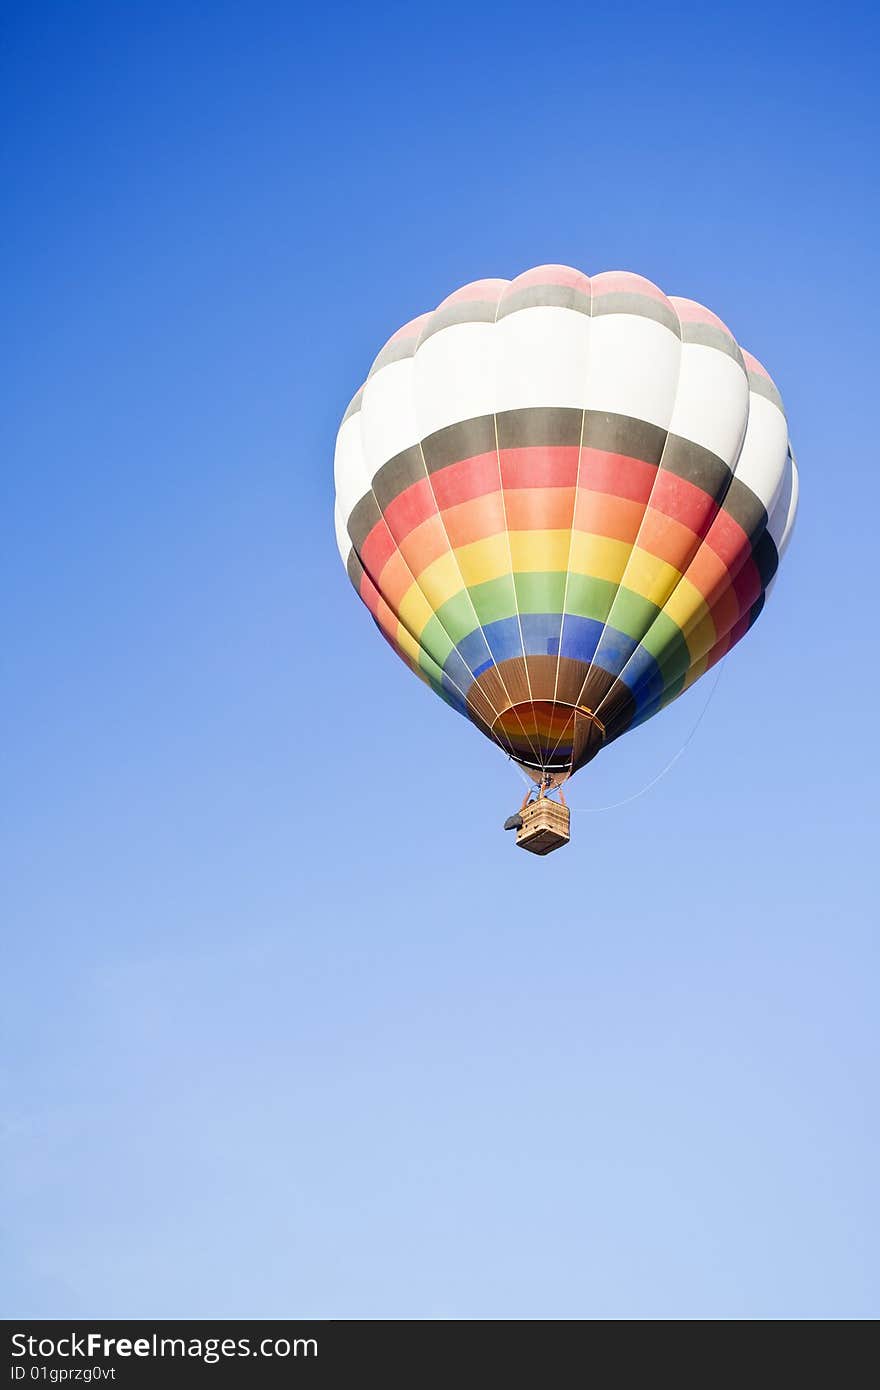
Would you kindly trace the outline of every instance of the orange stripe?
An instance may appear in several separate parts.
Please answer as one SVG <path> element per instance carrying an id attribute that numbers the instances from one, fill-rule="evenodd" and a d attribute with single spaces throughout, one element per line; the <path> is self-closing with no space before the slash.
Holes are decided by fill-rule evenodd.
<path id="1" fill-rule="evenodd" d="M 632 544 L 635 540 L 644 511 L 642 503 L 628 499 L 615 497 L 606 493 L 580 489 L 578 493 L 574 525 L 576 530 Z"/>
<path id="2" fill-rule="evenodd" d="M 448 508 L 441 512 L 451 546 L 455 549 L 505 531 L 505 514 L 501 490 L 480 496 Z"/>
<path id="3" fill-rule="evenodd" d="M 638 542 L 640 548 L 661 559 L 680 571 L 684 569 L 700 542 L 693 530 L 665 513 L 650 507 L 645 512 Z"/>
<path id="4" fill-rule="evenodd" d="M 395 551 L 383 568 L 379 577 L 379 587 L 383 595 L 395 611 L 399 612 L 402 599 L 413 584 L 413 577 L 405 560 L 399 551 Z"/>
<path id="5" fill-rule="evenodd" d="M 527 488 L 506 490 L 505 499 L 508 527 L 512 531 L 543 530 L 568 530 L 571 526 L 575 494 L 575 488 L 558 487 L 554 488 Z"/>

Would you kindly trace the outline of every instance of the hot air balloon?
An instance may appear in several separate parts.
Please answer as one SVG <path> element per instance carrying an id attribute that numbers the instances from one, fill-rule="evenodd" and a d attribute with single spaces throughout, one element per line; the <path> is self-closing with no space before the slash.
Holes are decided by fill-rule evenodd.
<path id="1" fill-rule="evenodd" d="M 350 579 L 386 640 L 411 670 L 519 765 L 538 788 L 512 820 L 520 845 L 542 854 L 568 840 L 568 807 L 549 795 L 613 741 L 657 713 L 695 682 L 742 638 L 760 613 L 794 523 L 799 485 L 782 400 L 768 373 L 712 312 L 692 300 L 668 296 L 646 278 L 627 272 L 585 273 L 555 264 L 513 278 L 471 282 L 391 336 L 341 420 L 335 452 L 336 540 Z"/>

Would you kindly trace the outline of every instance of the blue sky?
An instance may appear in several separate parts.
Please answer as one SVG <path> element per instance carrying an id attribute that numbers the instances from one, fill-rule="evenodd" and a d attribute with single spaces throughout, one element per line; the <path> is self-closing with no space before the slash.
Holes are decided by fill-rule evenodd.
<path id="1" fill-rule="evenodd" d="M 874 62 L 878 19 L 866 6 L 707 5 L 346 6 L 4 5 L 5 518 L 6 785 L 4 820 L 2 1300 L 8 1316 L 869 1317 L 877 1313 L 876 643 L 875 368 L 877 302 Z M 784 391 L 803 484 L 799 527 L 765 615 L 733 655 L 689 752 L 647 797 L 608 815 L 575 815 L 573 846 L 544 862 L 518 853 L 499 827 L 521 790 L 505 759 L 397 664 L 351 593 L 332 539 L 332 448 L 339 416 L 389 332 L 466 281 L 549 261 L 634 270 L 712 307 Z M 708 682 L 600 758 L 572 786 L 574 805 L 595 806 L 638 790 L 679 747 L 706 700 Z"/>

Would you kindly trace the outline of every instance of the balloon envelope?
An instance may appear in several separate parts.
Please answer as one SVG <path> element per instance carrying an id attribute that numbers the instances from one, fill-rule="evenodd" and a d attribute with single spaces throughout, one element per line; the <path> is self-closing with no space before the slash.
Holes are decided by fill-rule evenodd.
<path id="1" fill-rule="evenodd" d="M 389 643 L 411 669 L 533 775 L 561 780 L 626 731 L 652 716 L 692 684 L 740 640 L 759 614 L 795 520 L 798 482 L 781 397 L 768 374 L 709 309 L 687 299 L 668 297 L 647 279 L 621 271 L 589 276 L 566 266 L 543 266 L 510 280 L 483 280 L 466 286 L 390 338 L 346 412 L 338 434 L 335 459 L 337 543 L 351 581 Z"/>

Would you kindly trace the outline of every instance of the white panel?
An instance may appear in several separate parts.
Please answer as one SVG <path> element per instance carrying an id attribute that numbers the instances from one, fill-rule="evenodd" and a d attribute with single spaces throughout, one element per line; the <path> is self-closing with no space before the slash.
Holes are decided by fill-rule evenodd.
<path id="1" fill-rule="evenodd" d="M 783 557 L 791 539 L 796 519 L 799 493 L 799 477 L 796 464 L 792 459 L 791 466 L 786 471 L 783 487 L 769 522 L 768 529 L 776 544 L 779 560 L 779 567 L 765 590 L 768 599 L 776 585 L 781 569 Z"/>
<path id="2" fill-rule="evenodd" d="M 677 395 L 670 428 L 671 432 L 710 450 L 731 467 L 736 461 L 747 423 L 750 395 L 747 376 L 739 362 L 719 349 L 695 343 L 683 343 L 681 366 Z"/>
<path id="3" fill-rule="evenodd" d="M 784 529 L 777 548 L 781 562 L 790 542 L 796 522 L 799 502 L 799 473 L 796 461 L 792 455 L 791 484 L 791 496 Z"/>
<path id="4" fill-rule="evenodd" d="M 419 347 L 415 356 L 415 387 L 417 418 L 422 439 L 447 425 L 494 413 L 496 408 L 496 324 L 483 322 L 472 322 L 451 325 L 429 336 Z"/>
<path id="5" fill-rule="evenodd" d="M 590 360 L 586 407 L 591 410 L 606 411 L 646 421 L 665 429 L 669 427 L 679 374 L 680 340 L 669 328 L 652 319 L 634 314 L 604 314 L 591 319 Z"/>
<path id="6" fill-rule="evenodd" d="M 585 408 L 592 319 L 586 314 L 565 307 L 533 306 L 505 316 L 496 323 L 498 363 L 497 411 L 501 411 L 532 407 L 567 407 L 581 409 Z"/>
<path id="7" fill-rule="evenodd" d="M 783 484 L 769 519 L 768 529 L 776 545 L 780 558 L 790 538 L 797 510 L 799 486 L 797 467 L 793 459 L 785 471 Z"/>
<path id="8" fill-rule="evenodd" d="M 749 418 L 741 453 L 735 471 L 736 477 L 751 489 L 762 501 L 769 515 L 780 492 L 786 470 L 788 447 L 788 429 L 785 417 L 775 404 L 760 394 L 752 392 L 750 396 Z"/>
<path id="9" fill-rule="evenodd" d="M 334 508 L 334 522 L 336 542 L 343 565 L 346 569 L 352 546 L 338 502 Z"/>
<path id="10" fill-rule="evenodd" d="M 406 358 L 385 366 L 369 378 L 364 388 L 361 409 L 363 446 L 369 473 L 372 478 L 382 465 L 419 441 L 414 398 L 414 358 Z"/>
<path id="11" fill-rule="evenodd" d="M 334 463 L 334 472 L 338 504 L 346 523 L 357 502 L 370 491 L 371 482 L 364 457 L 361 436 L 360 413 L 356 412 L 343 423 L 337 436 Z"/>

